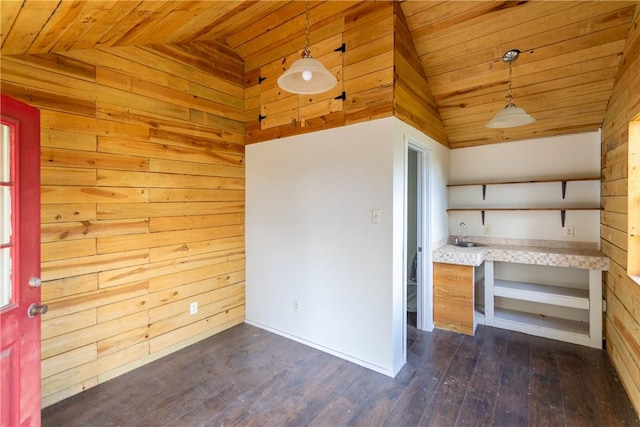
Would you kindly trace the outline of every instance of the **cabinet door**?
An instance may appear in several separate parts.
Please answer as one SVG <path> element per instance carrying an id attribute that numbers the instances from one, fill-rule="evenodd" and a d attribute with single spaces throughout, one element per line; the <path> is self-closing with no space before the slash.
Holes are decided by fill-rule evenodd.
<path id="1" fill-rule="evenodd" d="M 443 329 L 451 330 L 469 335 L 474 335 L 474 266 L 439 263 L 434 263 L 433 273 L 434 277 L 434 322 L 436 327 Z"/>

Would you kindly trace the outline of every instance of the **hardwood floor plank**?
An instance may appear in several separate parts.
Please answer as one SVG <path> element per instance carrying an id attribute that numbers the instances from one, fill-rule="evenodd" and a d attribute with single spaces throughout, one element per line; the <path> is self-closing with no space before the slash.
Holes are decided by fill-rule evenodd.
<path id="1" fill-rule="evenodd" d="M 505 356 L 509 332 L 505 330 L 494 328 L 485 328 L 490 332 L 484 341 L 475 370 L 455 424 L 457 426 L 489 426 L 493 424 L 493 417 L 500 384 L 499 379 L 502 366 L 502 360 Z"/>
<path id="2" fill-rule="evenodd" d="M 195 426 L 218 425 L 217 416 L 229 405 L 235 401 L 240 393 L 238 386 L 235 384 L 229 384 L 219 388 L 217 392 L 208 394 L 208 398 L 202 401 L 200 407 L 196 410 L 191 412 L 182 410 L 180 416 L 173 421 L 165 424 L 161 424 L 161 426 Z M 140 426 L 146 425 L 143 422 Z"/>
<path id="3" fill-rule="evenodd" d="M 91 426 L 180 427 L 233 425 L 252 426 L 335 426 L 494 425 L 498 426 L 539 425 L 640 426 L 639 421 L 606 354 L 598 350 L 488 327 L 479 327 L 474 337 L 441 330 L 425 332 L 409 327 L 408 333 L 407 363 L 394 379 L 263 330 L 242 324 L 46 408 L 42 412 L 42 426 L 79 427 Z"/>
<path id="4" fill-rule="evenodd" d="M 591 367 L 591 374 L 587 377 L 589 382 L 588 386 L 594 390 L 595 399 L 599 409 L 600 416 L 599 425 L 616 425 L 622 420 L 635 415 L 633 406 L 619 404 L 627 401 L 628 397 L 621 385 L 619 378 L 614 368 L 605 352 L 593 352 L 587 351 L 579 346 L 575 346 L 577 350 L 584 354 L 588 361 Z"/>
<path id="5" fill-rule="evenodd" d="M 558 350 L 554 345 L 549 345 L 549 341 L 533 337 L 532 343 L 532 369 L 530 399 L 531 403 L 530 408 L 530 417 L 532 425 L 541 426 L 554 426 L 566 424 L 566 416 L 564 412 L 564 404 L 560 381 L 560 375 L 557 358 Z"/>
<path id="6" fill-rule="evenodd" d="M 462 341 L 464 336 L 453 332 L 438 330 L 437 338 L 427 343 L 423 343 L 419 340 L 409 349 L 407 365 L 401 370 L 414 370 L 415 374 L 405 389 L 401 392 L 398 401 L 382 424 L 384 426 L 417 425 L 423 416 L 426 407 L 438 390 L 442 382 L 451 361 Z"/>
<path id="7" fill-rule="evenodd" d="M 196 411 L 205 404 L 209 398 L 209 394 L 196 385 L 190 387 L 182 390 L 179 399 L 175 399 L 164 407 L 154 408 L 150 408 L 146 416 L 142 417 L 136 425 L 151 427 L 159 427 L 173 425 L 183 425 L 180 419 L 185 413 L 189 413 Z M 186 425 L 194 425 L 192 424 L 183 424 Z"/>
<path id="8" fill-rule="evenodd" d="M 566 418 L 567 425 L 580 425 L 584 426 L 593 425 L 599 425 L 600 415 L 593 388 L 585 380 L 584 367 L 589 365 L 586 360 L 578 349 L 573 349 L 569 351 L 564 352 L 558 356 L 559 368 L 561 373 L 560 380 L 560 384 L 563 395 L 567 397 L 565 404 Z"/>
<path id="9" fill-rule="evenodd" d="M 494 424 L 508 426 L 530 426 L 529 393 L 531 370 L 531 352 L 530 337 L 520 334 L 511 333 L 509 338 L 500 376 L 500 383 L 497 402 L 494 413 Z"/>
<path id="10" fill-rule="evenodd" d="M 419 424 L 431 426 L 454 425 L 464 400 L 477 364 L 481 349 L 488 334 L 490 333 L 488 329 L 482 329 L 477 331 L 473 338 L 463 339 L 447 370 L 446 374 L 436 394 L 427 407 Z"/>
<path id="11" fill-rule="evenodd" d="M 336 395 L 342 394 L 346 388 L 356 380 L 359 375 L 355 370 L 351 369 L 348 362 L 340 364 L 335 364 L 337 369 L 322 369 L 320 376 L 320 381 L 306 385 L 305 389 L 295 400 L 299 402 L 299 406 L 295 410 L 288 413 L 282 419 L 282 425 L 288 425 L 292 426 L 301 425 L 308 426 L 324 418 L 323 412 L 332 405 Z M 341 378 L 341 384 L 336 388 L 336 378 Z"/>
<path id="12" fill-rule="evenodd" d="M 279 378 L 274 382 L 282 384 L 282 389 L 274 393 L 269 387 L 265 390 L 268 394 L 262 394 L 256 399 L 259 403 L 254 407 L 258 409 L 253 411 L 254 405 L 248 405 L 249 413 L 263 413 L 257 417 L 249 416 L 237 423 L 232 423 L 228 425 L 295 425 L 290 423 L 289 418 L 297 418 L 301 415 L 305 418 L 311 418 L 320 412 L 325 403 L 321 399 L 326 397 L 326 386 L 315 389 L 323 382 L 322 378 L 329 378 L 330 384 L 334 384 L 333 374 L 338 370 L 338 366 L 324 359 L 333 357 L 322 352 L 309 359 L 298 359 L 294 365 L 288 369 L 293 378 Z M 307 405 L 307 398 L 316 404 Z M 261 406 L 267 404 L 269 409 L 263 410 Z M 313 391 L 305 396 L 305 390 Z"/>

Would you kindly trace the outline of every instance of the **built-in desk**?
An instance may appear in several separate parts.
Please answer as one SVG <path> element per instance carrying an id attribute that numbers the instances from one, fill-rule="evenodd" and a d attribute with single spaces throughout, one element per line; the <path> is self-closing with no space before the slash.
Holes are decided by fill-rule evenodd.
<path id="1" fill-rule="evenodd" d="M 449 285 L 436 276 L 437 264 L 453 264 L 473 269 L 483 265 L 483 281 L 474 280 L 470 284 L 484 287 L 483 304 L 474 304 L 474 308 L 480 308 L 474 317 L 474 326 L 478 323 L 598 348 L 602 348 L 602 271 L 607 271 L 609 267 L 609 259 L 596 250 L 571 248 L 490 244 L 482 247 L 463 248 L 447 244 L 433 251 L 434 273 L 434 322 L 436 326 L 456 330 L 439 321 L 436 312 L 438 304 L 444 304 L 436 299 L 436 295 L 443 293 L 438 288 Z M 527 282 L 504 280 L 495 277 L 495 267 L 497 263 L 509 263 L 533 266 L 545 266 L 578 269 L 587 271 L 585 283 L 573 287 L 551 281 L 546 283 Z M 561 307 L 560 312 L 572 310 L 584 311 L 587 321 L 573 319 L 560 315 L 556 317 L 546 314 L 545 306 Z M 525 301 L 531 306 L 526 310 L 517 310 L 501 308 L 496 305 L 496 297 L 504 300 Z"/>

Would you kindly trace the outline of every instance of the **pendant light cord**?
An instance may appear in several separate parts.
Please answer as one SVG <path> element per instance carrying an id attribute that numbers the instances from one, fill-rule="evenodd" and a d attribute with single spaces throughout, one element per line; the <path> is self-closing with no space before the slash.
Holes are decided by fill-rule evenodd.
<path id="1" fill-rule="evenodd" d="M 303 95 L 320 93 L 328 91 L 334 88 L 337 83 L 337 78 L 318 60 L 312 57 L 310 50 L 310 1 L 306 0 L 305 26 L 306 34 L 306 45 L 301 53 L 301 58 L 295 60 L 277 80 L 278 86 L 285 91 L 290 93 Z M 283 69 L 288 65 L 288 57 L 285 57 L 282 61 Z M 299 21 L 302 17 L 297 15 L 296 19 Z M 291 55 L 295 55 L 295 50 Z M 298 54 L 301 50 L 297 50 Z"/>
<path id="2" fill-rule="evenodd" d="M 514 61 L 509 61 L 509 69 L 508 90 L 508 94 L 506 98 L 507 104 L 510 105 L 515 105 L 513 104 L 512 85 L 512 62 Z"/>
<path id="3" fill-rule="evenodd" d="M 309 0 L 306 0 L 306 46 L 304 51 L 302 55 L 303 58 L 312 58 L 310 50 L 310 25 L 309 14 L 310 16 L 309 7 Z"/>
<path id="4" fill-rule="evenodd" d="M 495 129 L 508 128 L 531 124 L 537 120 L 526 113 L 523 109 L 516 106 L 513 101 L 512 76 L 512 63 L 518 58 L 520 51 L 516 49 L 508 50 L 503 56 L 501 61 L 508 62 L 509 69 L 508 72 L 508 92 L 506 99 L 507 104 L 504 109 L 498 111 L 495 115 L 484 127 Z"/>

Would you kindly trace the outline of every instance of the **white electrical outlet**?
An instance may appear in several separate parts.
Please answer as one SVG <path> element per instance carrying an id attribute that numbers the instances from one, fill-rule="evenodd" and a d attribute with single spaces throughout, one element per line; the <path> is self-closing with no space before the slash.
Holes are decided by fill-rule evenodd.
<path id="1" fill-rule="evenodd" d="M 483 227 L 483 233 L 486 235 L 490 235 L 492 232 L 491 225 L 489 224 L 485 224 Z"/>
<path id="2" fill-rule="evenodd" d="M 190 315 L 192 315 L 197 314 L 198 308 L 198 303 L 196 302 L 191 302 L 190 305 Z"/>
<path id="3" fill-rule="evenodd" d="M 566 237 L 573 238 L 574 236 L 574 227 L 572 226 L 566 226 L 564 229 L 564 236 Z"/>
<path id="4" fill-rule="evenodd" d="M 299 312 L 301 308 L 300 305 L 300 301 L 298 300 L 294 300 L 293 303 L 293 310 L 297 312 Z"/>

